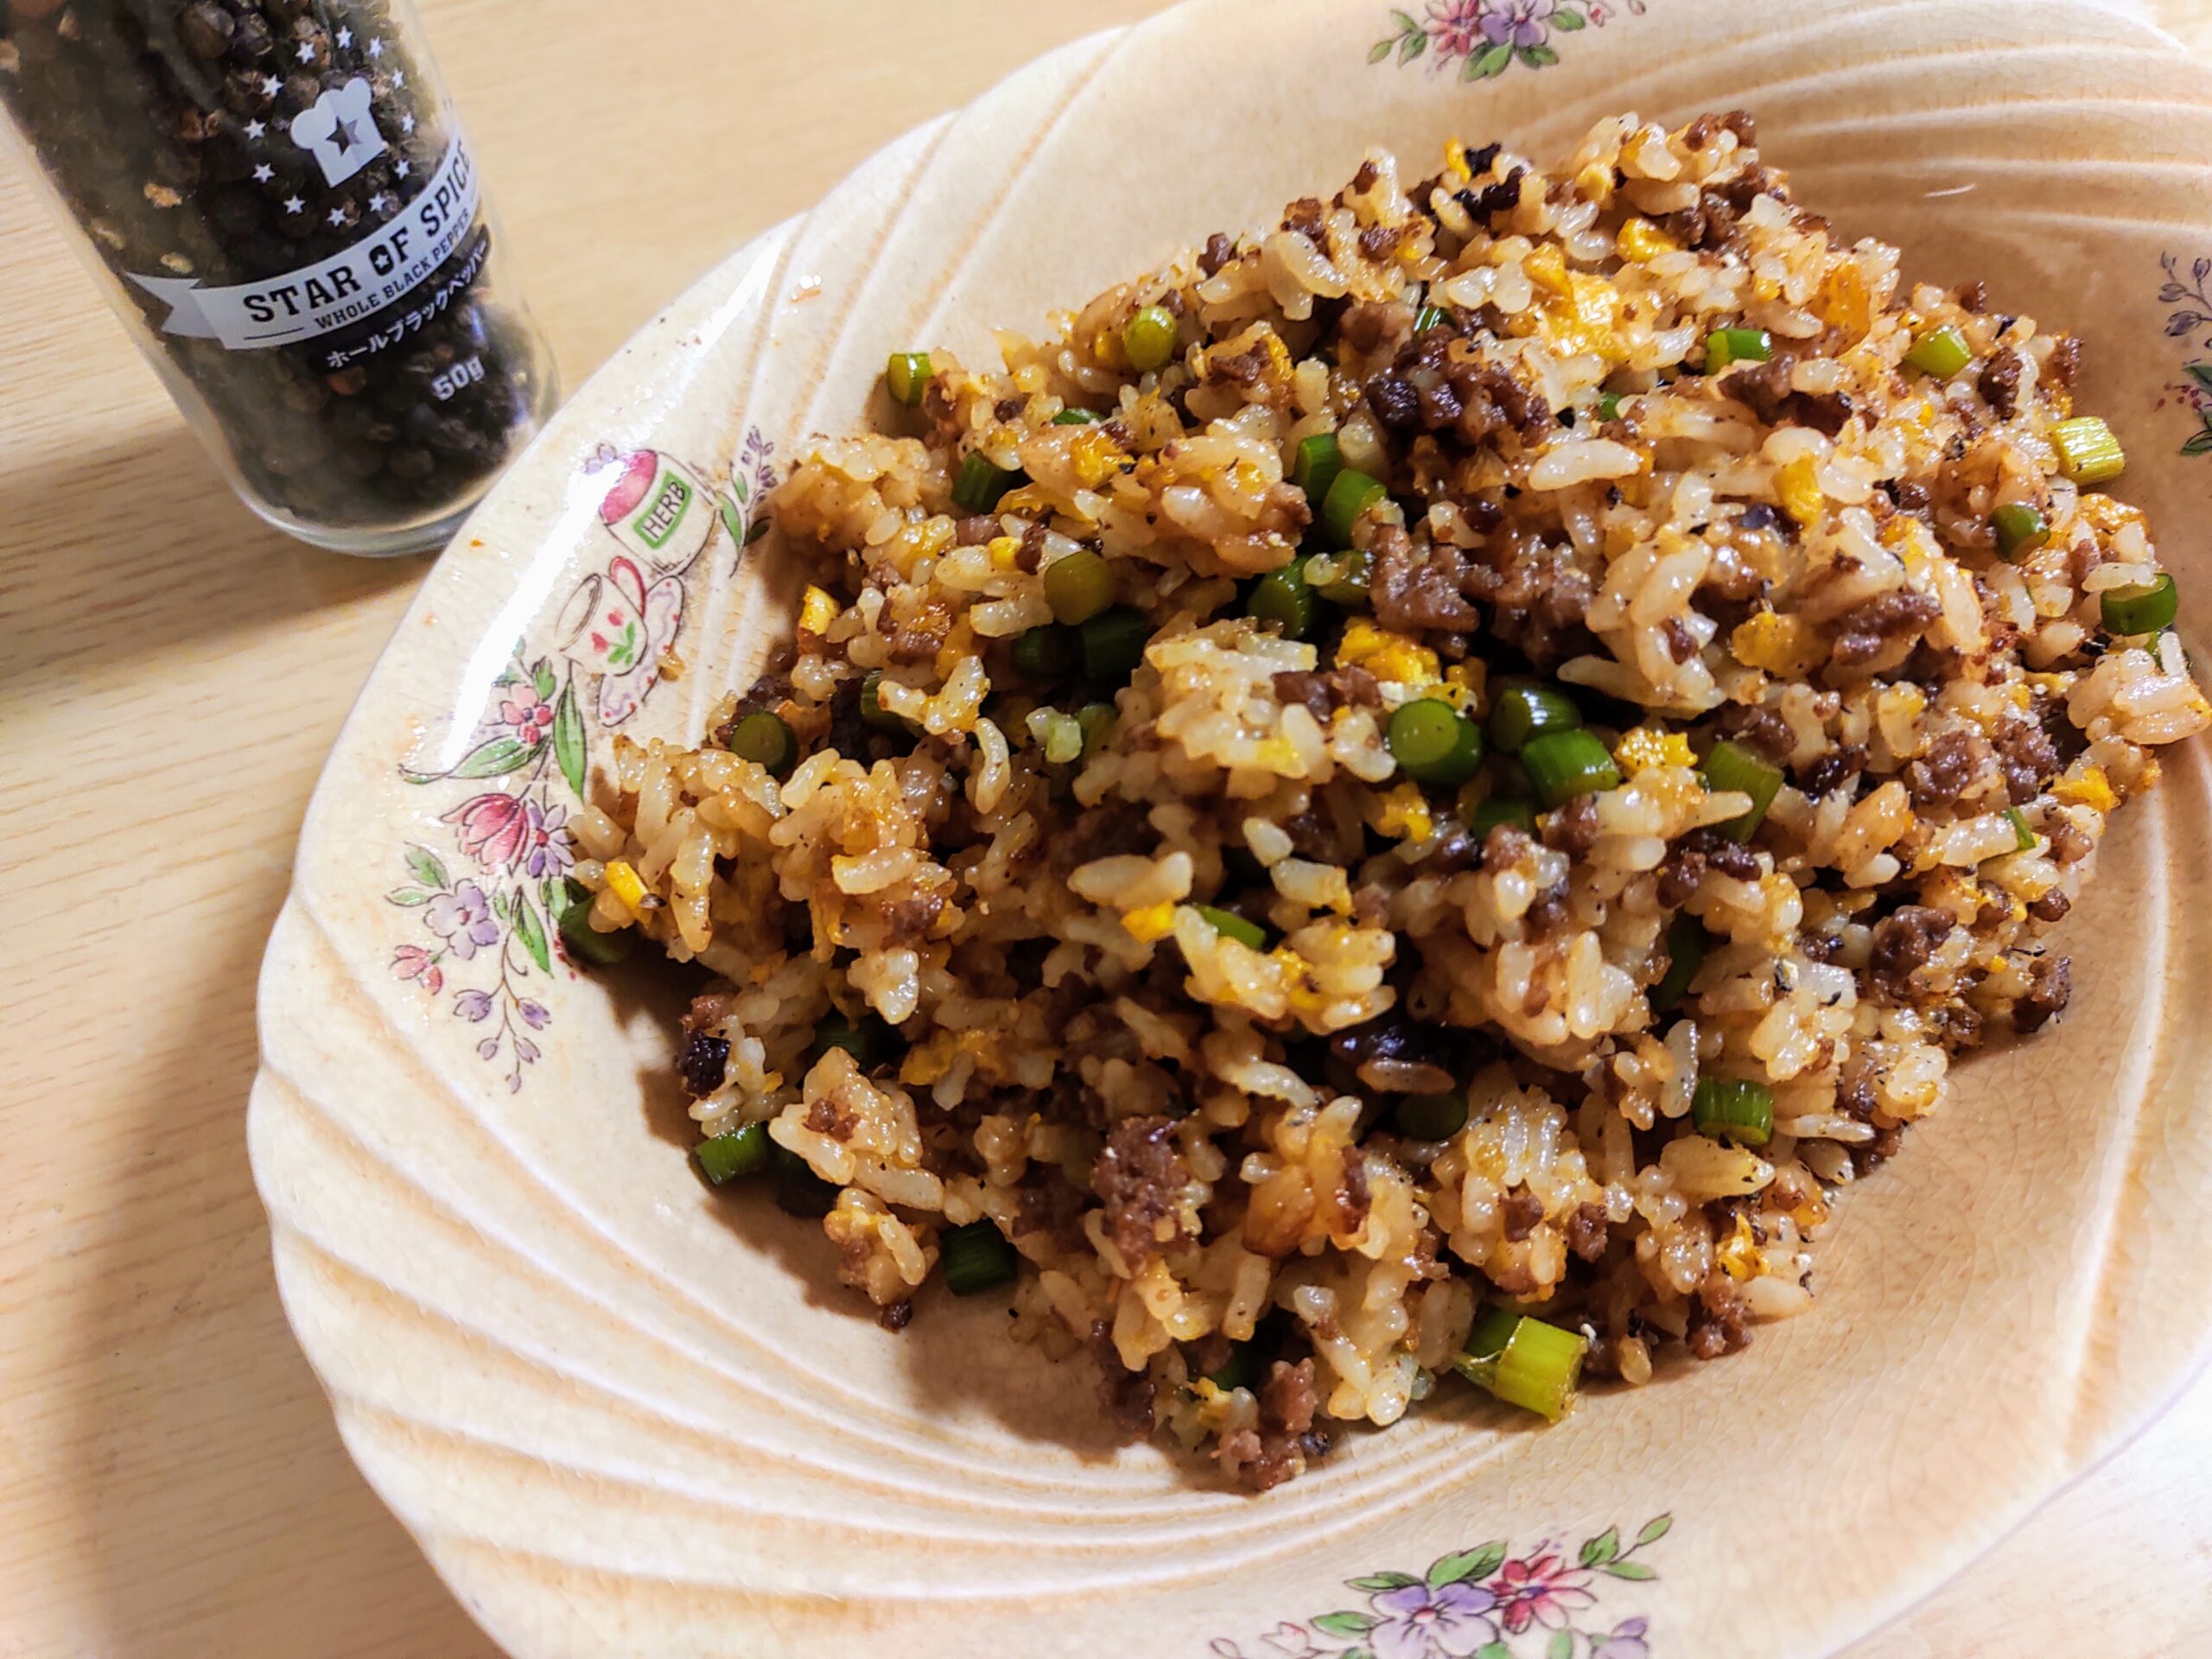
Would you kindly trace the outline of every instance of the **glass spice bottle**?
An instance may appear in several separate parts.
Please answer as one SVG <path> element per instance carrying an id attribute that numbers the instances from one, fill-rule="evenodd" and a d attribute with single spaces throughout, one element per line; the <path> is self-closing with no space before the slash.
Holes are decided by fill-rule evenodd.
<path id="1" fill-rule="evenodd" d="M 408 0 L 0 0 L 0 105 L 74 222 L 132 334 L 244 499 L 260 515 L 307 542 L 351 553 L 391 555 L 436 545 L 548 416 L 558 397 L 552 359 L 512 279 L 467 145 Z"/>

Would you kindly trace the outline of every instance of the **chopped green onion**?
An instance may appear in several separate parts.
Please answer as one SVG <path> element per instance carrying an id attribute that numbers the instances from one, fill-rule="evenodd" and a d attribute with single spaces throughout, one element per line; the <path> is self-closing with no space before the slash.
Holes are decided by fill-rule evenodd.
<path id="1" fill-rule="evenodd" d="M 1057 621 L 1067 625 L 1078 625 L 1106 610 L 1114 602 L 1115 582 L 1111 569 L 1100 553 L 1080 548 L 1053 561 L 1043 571 L 1043 589 Z"/>
<path id="2" fill-rule="evenodd" d="M 1498 686 L 1486 724 L 1486 734 L 1491 746 L 1503 753 L 1517 753 L 1529 739 L 1543 733 L 1579 728 L 1583 723 L 1579 708 L 1564 692 L 1550 686 L 1513 681 Z"/>
<path id="3" fill-rule="evenodd" d="M 1707 789 L 1716 792 L 1741 792 L 1751 796 L 1752 805 L 1747 812 L 1716 826 L 1719 832 L 1739 842 L 1748 842 L 1765 816 L 1783 780 L 1783 773 L 1739 744 L 1725 739 L 1714 745 L 1704 765 L 1702 775 Z"/>
<path id="4" fill-rule="evenodd" d="M 1073 629 L 1057 623 L 1031 628 L 1015 638 L 1011 652 L 1014 666 L 1027 679 L 1050 684 L 1065 679 L 1075 672 L 1080 662 L 1080 639 Z"/>
<path id="5" fill-rule="evenodd" d="M 1178 341 L 1178 326 L 1175 317 L 1162 306 L 1152 305 L 1138 310 L 1123 329 L 1122 345 L 1130 365 L 1141 374 L 1163 367 L 1175 356 Z"/>
<path id="6" fill-rule="evenodd" d="M 1052 424 L 1062 426 L 1076 426 L 1096 423 L 1102 418 L 1091 410 L 1070 405 L 1052 418 Z"/>
<path id="7" fill-rule="evenodd" d="M 1440 1093 L 1408 1096 L 1399 1100 L 1392 1109 L 1393 1127 L 1406 1140 L 1425 1142 L 1440 1142 L 1450 1139 L 1465 1127 L 1470 1113 L 1465 1096 L 1456 1090 Z"/>
<path id="8" fill-rule="evenodd" d="M 1491 1356 L 1477 1353 L 1471 1346 L 1476 1334 L 1495 1342 L 1499 1323 L 1487 1316 L 1471 1335 L 1471 1350 L 1454 1363 L 1460 1373 L 1503 1402 L 1536 1413 L 1554 1422 L 1573 1405 L 1588 1342 L 1582 1335 L 1528 1316 L 1515 1317 L 1510 1332 Z"/>
<path id="9" fill-rule="evenodd" d="M 1613 421 L 1619 418 L 1623 394 L 1607 392 L 1600 395 L 1597 404 L 1598 418 L 1602 423 Z"/>
<path id="10" fill-rule="evenodd" d="M 1206 1376 L 1205 1379 L 1226 1393 L 1240 1388 L 1254 1389 L 1261 1380 L 1257 1347 L 1252 1342 L 1239 1342 L 1232 1344 L 1230 1358 L 1219 1370 Z"/>
<path id="11" fill-rule="evenodd" d="M 777 1179 L 776 1200 L 779 1208 L 794 1216 L 819 1217 L 835 1207 L 838 1188 L 817 1175 L 801 1155 L 778 1143 L 772 1146 L 771 1155 Z"/>
<path id="12" fill-rule="evenodd" d="M 1414 325 L 1414 335 L 1419 336 L 1448 321 L 1448 315 L 1443 308 L 1433 305 L 1426 305 L 1417 314 Z"/>
<path id="13" fill-rule="evenodd" d="M 813 1053 L 817 1059 L 832 1049 L 842 1049 L 864 1073 L 888 1059 L 892 1046 L 893 1028 L 873 1016 L 864 1018 L 857 1027 L 834 1008 L 816 1027 Z"/>
<path id="14" fill-rule="evenodd" d="M 797 743 L 790 727 L 775 714 L 757 710 L 739 720 L 730 730 L 727 744 L 729 752 L 761 766 L 772 774 L 779 777 L 788 772 L 796 757 Z"/>
<path id="15" fill-rule="evenodd" d="M 1387 745 L 1405 774 L 1421 783 L 1454 786 L 1470 780 L 1479 769 L 1484 757 L 1481 729 L 1441 699 L 1425 698 L 1403 704 L 1392 714 L 1387 727 Z"/>
<path id="16" fill-rule="evenodd" d="M 1940 379 L 1950 379 L 1973 360 L 1973 353 L 1958 328 L 1946 325 L 1920 334 L 1903 360 L 1910 365 Z"/>
<path id="17" fill-rule="evenodd" d="M 2177 590 L 2173 575 L 2163 571 L 2152 582 L 2143 586 L 2105 590 L 2101 596 L 2101 616 L 2107 630 L 2116 635 L 2142 635 L 2160 632 L 2171 626 L 2177 618 L 2178 607 Z"/>
<path id="18" fill-rule="evenodd" d="M 611 932 L 594 929 L 588 921 L 594 894 L 574 878 L 566 878 L 562 890 L 567 900 L 558 916 L 557 929 L 570 954 L 594 966 L 609 966 L 625 960 L 635 944 L 636 934 L 627 926 Z"/>
<path id="19" fill-rule="evenodd" d="M 2037 837 L 2021 810 L 2017 807 L 2007 806 L 2003 814 L 2014 830 L 2016 839 L 2016 851 L 2029 852 L 2035 847 Z"/>
<path id="20" fill-rule="evenodd" d="M 1116 607 L 1091 617 L 1081 625 L 1080 634 L 1085 676 L 1100 683 L 1125 683 L 1141 663 L 1152 630 L 1142 612 L 1128 607 Z"/>
<path id="21" fill-rule="evenodd" d="M 882 677 L 881 671 L 872 671 L 863 678 L 859 703 L 859 712 L 864 723 L 875 729 L 898 734 L 906 734 L 910 729 L 906 721 L 900 716 L 883 708 L 880 699 L 880 690 Z"/>
<path id="22" fill-rule="evenodd" d="M 1388 496 L 1387 487 L 1381 480 L 1356 469 L 1346 467 L 1332 481 L 1324 501 L 1321 516 L 1324 531 L 1330 545 L 1339 549 L 1351 547 L 1354 526 L 1360 518 Z"/>
<path id="23" fill-rule="evenodd" d="M 1013 1281 L 1017 1277 L 1017 1255 L 1014 1248 L 991 1220 L 981 1220 L 946 1230 L 940 1236 L 939 1243 L 948 1287 L 955 1295 L 972 1295 Z"/>
<path id="24" fill-rule="evenodd" d="M 1773 1096 L 1767 1085 L 1751 1080 L 1705 1077 L 1698 1082 L 1693 1097 L 1693 1122 L 1697 1131 L 1712 1138 L 1726 1138 L 1748 1147 L 1765 1146 L 1772 1135 Z"/>
<path id="25" fill-rule="evenodd" d="M 1064 765 L 1080 759 L 1084 750 L 1084 734 L 1077 718 L 1052 709 L 1043 709 L 1032 716 L 1032 732 L 1041 731 L 1039 743 L 1044 760 L 1049 764 Z"/>
<path id="26" fill-rule="evenodd" d="M 1368 602 L 1372 563 L 1370 555 L 1363 550 L 1348 550 L 1327 556 L 1332 573 L 1329 580 L 1315 584 L 1315 591 L 1332 603 L 1345 608 L 1363 608 Z"/>
<path id="27" fill-rule="evenodd" d="M 2124 472 L 2125 456 L 2117 439 L 2102 419 L 2094 416 L 2078 416 L 2057 423 L 2050 435 L 2058 454 L 2062 474 L 2078 485 L 2088 486 L 2107 482 Z"/>
<path id="28" fill-rule="evenodd" d="M 1480 1362 L 1494 1362 L 1503 1354 L 1523 1316 L 1494 1303 L 1482 1309 L 1471 1326 L 1463 1357 Z"/>
<path id="29" fill-rule="evenodd" d="M 969 454 L 963 462 L 951 493 L 954 503 L 972 514 L 988 513 L 996 507 L 1001 499 L 1019 483 L 1027 481 L 1025 473 L 1001 468 L 981 451 Z"/>
<path id="30" fill-rule="evenodd" d="M 1115 706 L 1110 702 L 1096 702 L 1084 705 L 1077 710 L 1076 718 L 1083 735 L 1083 756 L 1087 758 L 1096 753 L 1110 737 L 1116 718 Z"/>
<path id="31" fill-rule="evenodd" d="M 1670 1012 L 1680 1005 L 1706 956 L 1709 944 L 1708 936 L 1698 918 L 1685 911 L 1678 912 L 1669 925 L 1664 939 L 1669 959 L 1668 968 L 1649 993 L 1649 1006 L 1658 1012 Z"/>
<path id="32" fill-rule="evenodd" d="M 933 372 L 931 356 L 925 353 L 897 353 L 890 355 L 886 373 L 887 386 L 893 398 L 901 404 L 912 407 L 920 404 Z"/>
<path id="33" fill-rule="evenodd" d="M 1303 639 L 1313 628 L 1317 599 L 1306 577 L 1306 560 L 1302 557 L 1260 577 L 1246 603 L 1247 614 L 1258 621 L 1276 623 L 1284 638 L 1293 639 Z"/>
<path id="34" fill-rule="evenodd" d="M 1714 375 L 1738 361 L 1768 361 L 1771 356 L 1771 339 L 1765 331 L 1745 327 L 1718 329 L 1708 334 L 1706 342 L 1706 372 Z"/>
<path id="35" fill-rule="evenodd" d="M 1234 939 L 1255 951 L 1265 951 L 1268 947 L 1268 932 L 1264 927 L 1230 911 L 1211 906 L 1199 905 L 1193 906 L 1197 912 L 1219 935 Z"/>
<path id="36" fill-rule="evenodd" d="M 712 1185 L 721 1185 L 737 1177 L 754 1173 L 766 1167 L 770 1160 L 772 1143 L 765 1122 L 753 1122 L 701 1141 L 693 1150 L 700 1171 Z"/>
<path id="37" fill-rule="evenodd" d="M 1344 466 L 1335 432 L 1323 432 L 1301 440 L 1297 447 L 1292 469 L 1292 481 L 1306 493 L 1310 505 L 1318 511 L 1324 502 L 1329 489 Z"/>
<path id="38" fill-rule="evenodd" d="M 2001 557 L 2010 563 L 2048 543 L 2050 533 L 2044 515 L 2031 505 L 2021 501 L 2002 505 L 1994 510 L 1990 518 Z"/>
<path id="39" fill-rule="evenodd" d="M 1510 825 L 1533 835 L 1536 830 L 1536 810 L 1534 802 L 1524 798 L 1492 796 L 1478 804 L 1469 819 L 1469 830 L 1478 842 L 1484 842 L 1492 830 L 1502 825 Z"/>
<path id="40" fill-rule="evenodd" d="M 1530 739 L 1522 748 L 1518 758 L 1537 801 L 1546 809 L 1554 809 L 1581 794 L 1617 788 L 1622 780 L 1612 757 L 1595 736 L 1582 729 L 1548 732 Z"/>

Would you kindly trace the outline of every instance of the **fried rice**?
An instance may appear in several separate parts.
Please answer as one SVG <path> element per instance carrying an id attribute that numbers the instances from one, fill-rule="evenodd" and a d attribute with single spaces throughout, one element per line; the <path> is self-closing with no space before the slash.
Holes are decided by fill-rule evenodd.
<path id="1" fill-rule="evenodd" d="M 1843 240 L 1762 162 L 1742 113 L 1663 128 L 1609 118 L 1552 174 L 1499 145 L 1449 146 L 1440 173 L 1409 185 L 1380 149 L 1331 200 L 1300 200 L 1262 234 L 1215 237 L 969 368 L 942 352 L 894 359 L 880 430 L 813 439 L 772 505 L 775 528 L 815 572 L 788 648 L 720 712 L 702 747 L 622 741 L 599 804 L 582 815 L 573 942 L 634 928 L 709 974 L 677 1057 L 711 1173 L 819 1215 L 844 1279 L 898 1328 L 945 1258 L 958 1291 L 1010 1287 L 1016 1337 L 1103 1366 L 1102 1410 L 1212 1455 L 1227 1478 L 1262 1490 L 1320 1459 L 1345 1424 L 1390 1425 L 1459 1371 L 1554 1415 L 1588 1370 L 1641 1384 L 1675 1346 L 1709 1359 L 1810 1303 L 1814 1246 L 1836 1198 L 1950 1096 L 1953 1056 L 2047 1023 L 2069 989 L 2051 931 L 2080 897 L 2113 811 L 2158 778 L 2152 750 L 2212 724 L 2170 625 L 2174 607 L 2142 514 L 2095 489 L 2119 465 L 2101 424 L 2074 411 L 2078 343 L 1964 289 L 1908 283 L 1891 246 Z M 1522 1331 L 1554 1338 L 1549 1393 L 1498 1381 Z M 1546 709 L 1580 734 L 1563 780 L 1528 730 Z"/>

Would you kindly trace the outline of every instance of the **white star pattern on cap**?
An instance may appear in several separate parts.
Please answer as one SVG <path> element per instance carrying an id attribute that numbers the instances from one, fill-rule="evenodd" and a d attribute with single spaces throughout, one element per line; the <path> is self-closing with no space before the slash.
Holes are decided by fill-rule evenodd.
<path id="1" fill-rule="evenodd" d="M 415 118 L 410 112 L 403 114 L 400 124 L 403 133 L 411 134 L 415 129 Z"/>
<path id="2" fill-rule="evenodd" d="M 406 85 L 405 71 L 393 71 L 392 79 L 392 83 L 395 89 L 404 89 Z"/>
<path id="3" fill-rule="evenodd" d="M 273 168 L 265 162 L 257 166 L 253 169 L 252 177 L 256 182 L 266 183 L 273 181 Z"/>
<path id="4" fill-rule="evenodd" d="M 295 195 L 287 199 L 283 204 L 284 210 L 289 214 L 297 214 L 304 211 L 305 205 L 302 200 Z"/>
<path id="5" fill-rule="evenodd" d="M 327 216 L 329 224 L 334 226 L 342 226 L 345 222 L 345 214 L 342 208 L 333 208 Z"/>
<path id="6" fill-rule="evenodd" d="M 297 48 L 296 54 L 297 60 L 302 64 L 309 64 L 313 62 L 315 55 L 315 48 L 309 41 L 302 41 Z"/>
<path id="7" fill-rule="evenodd" d="M 384 212 L 390 200 L 383 192 L 374 193 L 369 199 L 368 207 L 371 212 L 379 213 Z"/>
<path id="8" fill-rule="evenodd" d="M 353 41 L 353 35 L 350 29 L 341 28 L 334 37 L 336 45 L 342 49 L 351 48 Z"/>
<path id="9" fill-rule="evenodd" d="M 266 124 L 257 119 L 247 123 L 245 130 L 250 140 L 258 141 L 265 137 L 267 130 Z"/>
<path id="10" fill-rule="evenodd" d="M 394 171 L 397 176 L 404 179 L 411 175 L 411 163 L 403 158 L 395 163 Z"/>
<path id="11" fill-rule="evenodd" d="M 282 81 L 277 76 L 270 75 L 264 78 L 261 83 L 261 90 L 265 96 L 275 97 L 282 92 Z"/>
<path id="12" fill-rule="evenodd" d="M 383 54 L 385 44 L 379 39 L 372 39 L 367 48 L 367 55 L 372 59 L 379 59 Z"/>

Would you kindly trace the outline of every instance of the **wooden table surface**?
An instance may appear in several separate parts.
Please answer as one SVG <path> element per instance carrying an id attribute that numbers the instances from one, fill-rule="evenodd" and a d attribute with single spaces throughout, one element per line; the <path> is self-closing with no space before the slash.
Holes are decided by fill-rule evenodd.
<path id="1" fill-rule="evenodd" d="M 348 1462 L 278 1307 L 242 1128 L 254 1064 L 253 983 L 308 792 L 342 716 L 427 563 L 355 562 L 304 549 L 262 525 L 233 500 L 99 299 L 24 175 L 0 164 L 0 1655 L 107 1656 L 113 1659 L 496 1659 Z M 880 144 L 1065 39 L 1156 10 L 1156 0 L 824 0 L 779 6 L 748 0 L 422 0 L 532 300 L 573 388 L 659 305 L 753 233 L 804 207 Z M 1851 1651 L 1851 1659 L 2212 1654 L 2212 1379 L 1931 1599 Z M 2169 0 L 2158 10 L 2198 50 L 2212 50 L 2212 0 Z"/>

